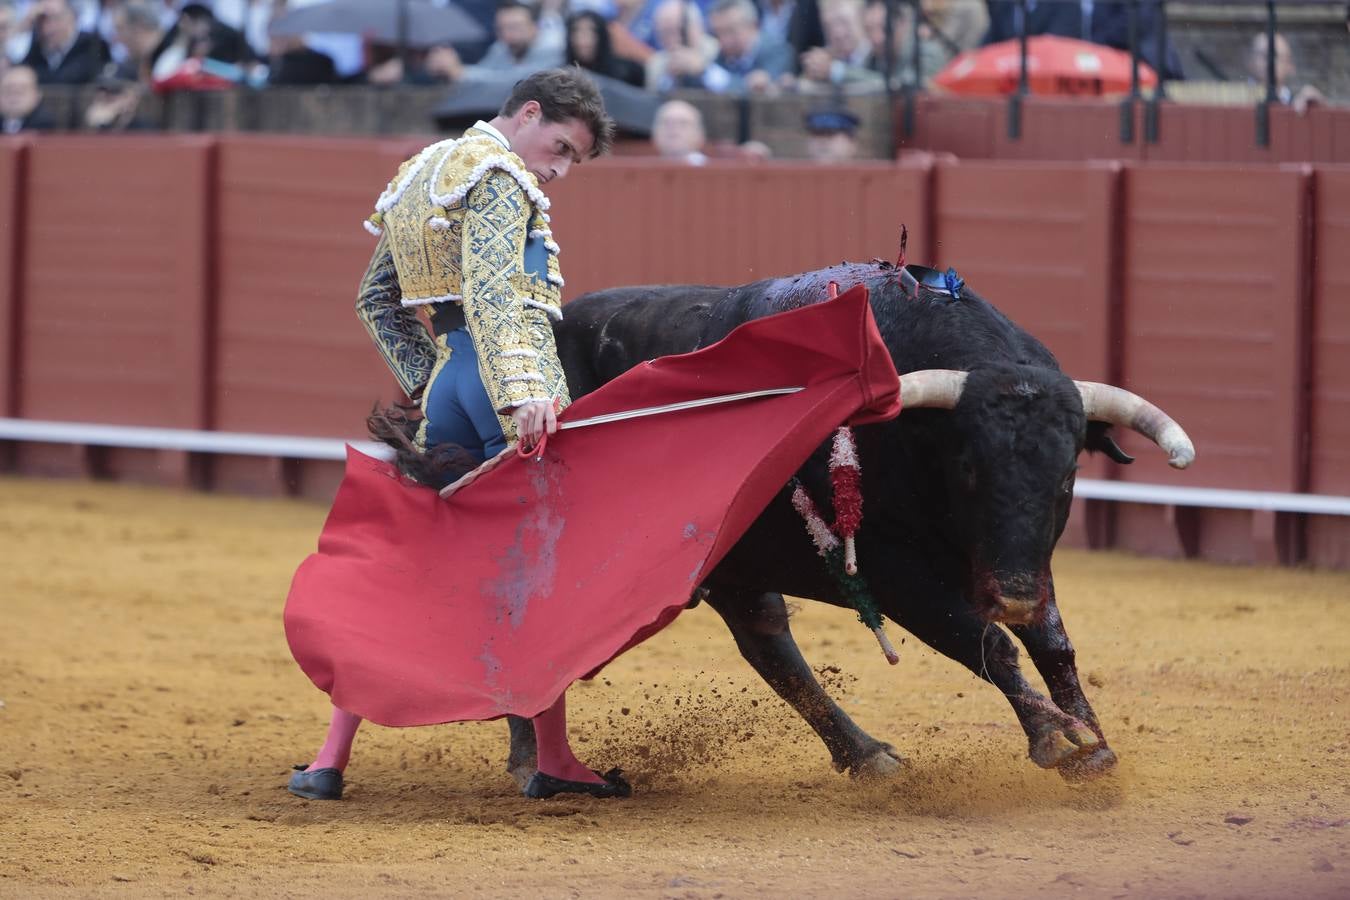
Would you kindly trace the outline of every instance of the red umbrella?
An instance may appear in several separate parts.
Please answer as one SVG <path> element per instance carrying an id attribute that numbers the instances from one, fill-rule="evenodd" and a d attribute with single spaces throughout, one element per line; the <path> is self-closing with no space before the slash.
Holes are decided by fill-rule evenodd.
<path id="1" fill-rule="evenodd" d="M 1097 96 L 1129 92 L 1131 83 L 1131 59 L 1128 53 L 1085 41 L 1047 35 L 1028 38 L 1027 44 L 1028 90 L 1033 94 Z M 1021 66 L 1021 48 L 1019 40 L 1011 40 L 964 52 L 956 57 L 934 77 L 933 84 L 949 92 L 970 95 L 1004 95 L 1014 93 L 1019 85 Z M 1153 69 L 1141 61 L 1139 65 L 1140 87 L 1154 87 L 1158 79 Z"/>

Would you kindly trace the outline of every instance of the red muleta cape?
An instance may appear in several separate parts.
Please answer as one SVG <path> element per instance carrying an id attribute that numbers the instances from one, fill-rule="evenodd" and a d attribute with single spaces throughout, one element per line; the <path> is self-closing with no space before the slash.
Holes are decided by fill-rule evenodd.
<path id="1" fill-rule="evenodd" d="M 747 323 L 705 350 L 646 362 L 568 407 L 562 421 L 758 389 L 805 386 L 800 392 L 562 431 L 549 438 L 543 460 L 511 458 L 449 498 L 402 478 L 392 465 L 350 449 L 344 478 L 314 553 L 297 569 L 285 607 L 285 629 L 293 655 L 310 679 L 340 707 L 383 725 L 407 726 L 540 713 L 572 684 L 669 623 L 683 609 L 693 591 L 818 445 L 840 424 L 882 421 L 900 412 L 898 377 L 870 313 L 866 289 L 858 286 L 837 299 Z"/>

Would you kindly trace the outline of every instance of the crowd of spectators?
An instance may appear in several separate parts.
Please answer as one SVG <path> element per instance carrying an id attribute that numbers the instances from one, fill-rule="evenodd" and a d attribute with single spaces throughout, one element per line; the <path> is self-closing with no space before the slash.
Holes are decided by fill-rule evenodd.
<path id="1" fill-rule="evenodd" d="M 471 42 L 415 40 L 411 49 L 373 43 L 356 33 L 272 34 L 277 16 L 324 0 L 0 0 L 0 95 L 6 132 L 48 127 L 41 93 L 47 85 L 98 85 L 83 120 L 87 128 L 137 128 L 136 105 L 144 91 L 244 85 L 395 84 L 450 85 L 517 78 L 541 68 L 573 63 L 613 80 L 658 94 L 682 88 L 725 94 L 812 96 L 815 113 L 844 121 L 847 95 L 922 85 L 960 52 L 1027 33 L 1074 37 L 1117 48 L 1129 47 L 1130 31 L 1126 6 L 1113 0 L 926 0 L 888 4 L 887 0 L 458 0 L 455 4 L 480 23 L 490 40 Z M 1170 78 L 1185 77 L 1176 50 L 1162 39 L 1163 18 L 1158 0 L 1140 0 L 1136 28 L 1140 55 Z M 1292 85 L 1294 64 L 1287 40 L 1276 36 L 1278 99 L 1299 106 L 1322 99 L 1317 92 Z M 1253 80 L 1264 80 L 1265 37 L 1258 34 L 1249 54 Z M 852 138 L 857 125 L 832 134 Z"/>

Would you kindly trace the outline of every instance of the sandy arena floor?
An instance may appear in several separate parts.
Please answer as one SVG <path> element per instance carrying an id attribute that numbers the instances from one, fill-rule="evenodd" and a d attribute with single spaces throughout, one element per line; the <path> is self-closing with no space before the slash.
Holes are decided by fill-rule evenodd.
<path id="1" fill-rule="evenodd" d="M 895 782 L 863 786 L 833 773 L 821 742 L 749 671 L 713 611 L 699 607 L 571 695 L 577 745 L 595 766 L 624 765 L 638 788 L 632 801 L 525 801 L 504 772 L 505 725 L 492 723 L 403 730 L 370 728 L 359 737 L 343 803 L 304 802 L 283 790 L 289 764 L 308 760 L 325 730 L 326 703 L 289 658 L 280 616 L 291 572 L 313 546 L 326 510 L 311 504 L 224 498 L 131 487 L 0 479 L 0 896 L 344 896 L 929 897 L 1348 897 L 1350 885 L 1350 575 L 1258 570 L 1065 552 L 1056 561 L 1061 601 L 1096 708 L 1122 763 L 1115 777 L 1077 788 L 1033 766 L 1011 710 L 992 688 L 910 639 L 896 668 L 887 667 L 869 633 L 845 612 L 803 603 L 793 627 L 808 657 L 861 725 L 900 748 L 911 764 Z"/>

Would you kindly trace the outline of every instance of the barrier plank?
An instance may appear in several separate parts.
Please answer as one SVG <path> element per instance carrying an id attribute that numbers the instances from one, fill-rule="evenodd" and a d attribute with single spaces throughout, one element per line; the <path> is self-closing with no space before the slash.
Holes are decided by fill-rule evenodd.
<path id="1" fill-rule="evenodd" d="M 1306 176 L 1294 169 L 1145 166 L 1125 170 L 1124 385 L 1155 402 L 1183 424 L 1197 444 L 1198 462 L 1187 472 L 1175 472 L 1137 436 L 1127 435 L 1123 444 L 1141 458 L 1124 473 L 1129 480 L 1258 490 L 1297 491 L 1300 486 L 1300 321 L 1302 314 L 1302 229 Z"/>
<path id="2" fill-rule="evenodd" d="M 27 139 L 0 139 L 0 415 L 13 416 L 18 414 L 18 380 L 16 376 L 22 352 L 21 326 L 22 249 L 26 231 L 23 220 L 23 167 L 27 145 Z"/>
<path id="3" fill-rule="evenodd" d="M 1113 193 L 1119 174 L 1118 167 L 990 162 L 939 166 L 936 182 L 937 235 L 941 246 L 938 266 L 953 266 L 978 292 L 1047 345 L 1072 377 L 1097 381 L 1112 380 L 1109 300 L 1112 256 Z"/>
<path id="4" fill-rule="evenodd" d="M 1350 293 L 1350 260 L 1344 249 L 1350 246 L 1350 167 L 1320 167 L 1315 174 L 1315 244 L 1313 282 L 1312 346 L 1309 466 L 1309 491 L 1350 496 L 1350 307 L 1344 300 Z M 1340 567 L 1350 566 L 1350 521 L 1318 516 L 1309 521 L 1308 559 L 1316 564 Z"/>
<path id="5" fill-rule="evenodd" d="M 1315 174 L 1315 268 L 1313 276 L 1314 302 L 1311 333 L 1312 349 L 1310 469 L 1309 487 L 1313 492 L 1350 495 L 1350 305 L 1345 302 L 1350 293 L 1350 258 L 1345 251 L 1350 245 L 1350 167 L 1320 167 Z"/>
<path id="6" fill-rule="evenodd" d="M 220 202 L 218 226 L 219 315 L 215 393 L 216 426 L 224 430 L 360 437 L 373 402 L 393 399 L 392 379 L 353 312 L 357 289 L 376 242 L 360 225 L 373 208 L 374 201 L 412 149 L 404 142 L 347 141 L 338 139 L 228 137 L 221 141 L 219 167 Z"/>
<path id="7" fill-rule="evenodd" d="M 41 201 L 28 204 L 22 327 L 23 352 L 19 404 L 23 415 L 38 418 L 196 428 L 205 426 L 207 306 L 209 300 L 207 232 L 210 141 L 201 138 L 101 137 L 45 137 L 29 150 L 27 190 Z"/>
<path id="8" fill-rule="evenodd" d="M 1139 159 L 1143 150 L 1141 105 L 1136 105 L 1134 140 L 1129 143 L 1121 142 L 1120 107 L 1117 102 L 1084 98 L 1075 99 L 1030 97 L 1023 102 L 1021 136 L 1015 140 L 1008 137 L 1009 106 L 1005 103 L 999 107 L 998 124 L 994 131 L 993 155 L 1000 159 L 1078 162 L 1093 159 Z"/>

